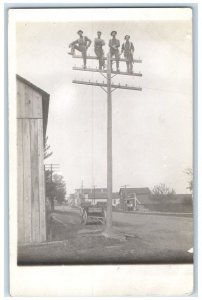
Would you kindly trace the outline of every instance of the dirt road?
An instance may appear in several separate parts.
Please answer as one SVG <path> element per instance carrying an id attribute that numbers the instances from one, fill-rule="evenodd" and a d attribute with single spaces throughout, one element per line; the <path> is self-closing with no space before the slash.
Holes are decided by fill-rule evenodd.
<path id="1" fill-rule="evenodd" d="M 192 238 L 192 218 L 188 218 L 169 216 L 151 215 L 145 214 L 143 215 L 113 212 L 113 227 L 125 236 L 125 240 L 106 238 L 101 234 L 105 226 L 99 224 L 85 225 L 81 224 L 81 218 L 77 209 L 64 208 L 58 207 L 53 214 L 52 233 L 51 243 L 45 243 L 36 247 L 21 247 L 19 250 L 19 262 L 22 264 L 48 264 L 84 264 L 89 263 L 93 264 L 106 263 L 187 263 L 191 263 L 194 256 L 186 251 L 193 247 Z"/>

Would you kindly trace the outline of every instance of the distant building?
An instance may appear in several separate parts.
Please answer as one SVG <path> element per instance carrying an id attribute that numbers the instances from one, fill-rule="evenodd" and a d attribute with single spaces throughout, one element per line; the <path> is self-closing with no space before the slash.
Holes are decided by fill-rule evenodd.
<path id="1" fill-rule="evenodd" d="M 126 211 L 149 211 L 154 212 L 187 213 L 192 213 L 193 209 L 192 200 L 192 194 L 183 194 L 163 195 L 156 197 L 151 193 L 150 189 L 146 187 L 147 188 L 121 188 L 119 192 L 120 198 L 120 209 Z"/>
<path id="2" fill-rule="evenodd" d="M 192 194 L 174 194 L 170 195 L 162 195 L 155 198 L 155 196 L 152 196 L 152 200 L 151 203 L 147 203 L 146 207 L 150 210 L 153 211 L 167 212 L 182 213 L 193 213 L 193 203 Z"/>
<path id="3" fill-rule="evenodd" d="M 120 198 L 120 204 L 121 210 L 127 211 L 134 210 L 138 210 L 143 209 L 145 208 L 145 204 L 150 203 L 151 203 L 151 192 L 149 188 L 147 187 L 143 187 L 145 188 L 120 188 L 119 192 Z"/>
<path id="4" fill-rule="evenodd" d="M 107 188 L 81 188 L 75 190 L 75 198 L 77 199 L 77 203 L 88 203 L 97 205 L 97 204 L 101 205 L 105 205 L 107 202 Z M 114 207 L 120 203 L 120 200 L 119 193 L 112 193 L 112 204 Z"/>
<path id="5" fill-rule="evenodd" d="M 73 205 L 71 206 L 75 205 L 75 194 L 70 194 L 69 197 L 69 201 L 68 201 L 70 205 Z"/>

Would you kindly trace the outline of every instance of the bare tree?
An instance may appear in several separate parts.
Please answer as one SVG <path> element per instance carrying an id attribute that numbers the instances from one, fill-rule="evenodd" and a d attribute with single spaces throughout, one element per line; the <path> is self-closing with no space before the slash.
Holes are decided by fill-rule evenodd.
<path id="1" fill-rule="evenodd" d="M 191 191 L 192 193 L 193 187 L 193 170 L 190 168 L 186 168 L 184 171 L 184 172 L 188 177 L 188 184 L 187 189 Z"/>
<path id="2" fill-rule="evenodd" d="M 164 184 L 165 183 L 160 183 L 159 185 L 155 185 L 152 190 L 152 197 L 156 200 L 163 200 L 168 199 L 172 197 L 172 195 L 176 194 L 175 190 L 173 189 L 171 189 Z"/>
<path id="3" fill-rule="evenodd" d="M 46 136 L 44 144 L 44 160 L 51 156 L 53 153 L 54 152 L 50 151 L 50 145 L 48 143 L 48 136 Z"/>

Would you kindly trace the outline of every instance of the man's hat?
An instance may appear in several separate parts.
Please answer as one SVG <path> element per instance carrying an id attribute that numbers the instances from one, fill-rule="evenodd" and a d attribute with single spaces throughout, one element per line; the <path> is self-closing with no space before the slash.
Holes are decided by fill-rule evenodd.
<path id="1" fill-rule="evenodd" d="M 80 29 L 77 33 L 77 34 L 82 33 L 84 32 L 81 30 Z"/>
<path id="2" fill-rule="evenodd" d="M 103 32 L 100 31 L 98 31 L 96 32 L 101 34 Z"/>
<path id="3" fill-rule="evenodd" d="M 113 31 L 112 30 L 111 35 L 113 35 L 113 33 L 117 34 L 117 31 Z"/>
<path id="4" fill-rule="evenodd" d="M 130 38 L 130 35 L 126 35 L 125 38 L 126 40 L 127 37 Z"/>

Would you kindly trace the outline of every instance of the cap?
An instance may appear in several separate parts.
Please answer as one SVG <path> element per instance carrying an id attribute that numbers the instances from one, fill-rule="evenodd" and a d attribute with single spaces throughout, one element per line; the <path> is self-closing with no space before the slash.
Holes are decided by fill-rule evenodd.
<path id="1" fill-rule="evenodd" d="M 84 32 L 81 30 L 80 29 L 77 33 L 77 34 L 82 33 Z"/>

